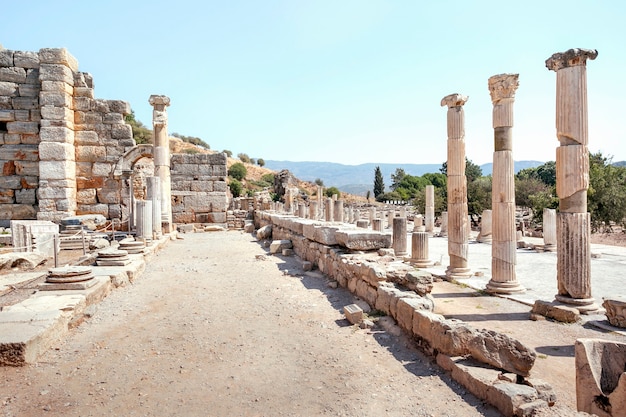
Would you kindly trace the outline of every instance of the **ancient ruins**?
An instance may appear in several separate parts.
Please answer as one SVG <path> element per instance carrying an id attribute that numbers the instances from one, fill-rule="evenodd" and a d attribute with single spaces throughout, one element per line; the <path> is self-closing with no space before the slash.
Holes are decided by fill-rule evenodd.
<path id="1" fill-rule="evenodd" d="M 154 145 L 136 144 L 125 118 L 131 111 L 128 102 L 95 98 L 93 78 L 78 69 L 78 61 L 65 49 L 45 49 L 33 53 L 0 49 L 0 159 L 4 171 L 0 183 L 0 218 L 13 231 L 12 242 L 15 251 L 40 252 L 56 257 L 62 241 L 85 248 L 85 223 L 92 222 L 91 229 L 109 233 L 115 241 L 115 230 L 124 232 L 124 239 L 109 248 L 107 242 L 80 265 L 51 268 L 40 290 L 51 294 L 68 289 L 84 291 L 83 299 L 76 295 L 54 304 L 59 311 L 82 313 L 86 303 L 98 301 L 115 287 L 131 282 L 145 267 L 144 258 L 178 234 L 208 227 L 244 229 L 266 244 L 270 254 L 300 257 L 303 271 L 315 268 L 377 310 L 394 319 L 402 330 L 461 384 L 479 398 L 492 404 L 506 416 L 521 416 L 554 406 L 557 399 L 550 385 L 531 376 L 537 352 L 504 333 L 472 327 L 464 322 L 434 313 L 435 299 L 431 294 L 435 279 L 462 282 L 478 275 L 470 268 L 464 118 L 465 95 L 449 94 L 440 101 L 447 109 L 447 208 L 436 227 L 433 186 L 425 187 L 425 213 L 414 213 L 404 205 L 354 206 L 335 195 L 326 199 L 320 185 L 315 198 L 303 199 L 288 172 L 276 174 L 276 188 L 282 200 L 273 202 L 266 193 L 233 200 L 227 185 L 227 160 L 224 154 L 170 154 L 167 132 L 169 97 L 150 95 L 147 104 L 153 106 Z M 544 252 L 556 251 L 558 292 L 555 302 L 536 302 L 532 313 L 571 322 L 600 309 L 591 295 L 590 264 L 590 221 L 586 206 L 588 180 L 586 61 L 597 57 L 597 51 L 576 49 L 552 55 L 545 64 L 557 74 L 557 187 L 560 209 L 544 213 Z M 486 291 L 505 296 L 526 291 L 516 274 L 518 237 L 515 225 L 515 199 L 512 146 L 513 107 L 519 74 L 498 74 L 487 80 L 493 106 L 494 170 L 492 209 L 485 212 L 478 242 L 491 248 L 491 275 Z M 616 417 L 624 414 L 626 349 L 620 344 L 598 340 L 576 341 L 578 410 Z M 32 298 L 0 311 L 0 365 L 21 365 L 34 362 L 62 326 L 66 332 L 71 318 L 62 313 L 39 316 Z M 441 275 L 432 268 L 441 263 L 430 259 L 429 242 L 447 239 L 448 266 Z M 626 303 L 608 299 L 604 301 L 608 319 L 613 326 L 626 327 Z M 347 305 L 344 312 L 350 322 L 361 326 L 364 314 L 358 305 Z M 40 320 L 40 328 L 21 331 L 20 324 Z"/>

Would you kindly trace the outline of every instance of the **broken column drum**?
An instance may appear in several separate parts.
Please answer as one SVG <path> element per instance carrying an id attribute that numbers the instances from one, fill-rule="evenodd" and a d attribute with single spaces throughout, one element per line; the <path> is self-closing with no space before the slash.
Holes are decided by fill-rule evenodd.
<path id="1" fill-rule="evenodd" d="M 318 218 L 318 202 L 316 201 L 310 201 L 309 204 L 309 218 L 313 220 L 317 220 Z"/>
<path id="2" fill-rule="evenodd" d="M 342 223 L 344 220 L 344 213 L 343 200 L 336 200 L 332 203 L 334 203 L 333 214 L 334 221 Z"/>
<path id="3" fill-rule="evenodd" d="M 153 106 L 154 158 L 154 175 L 160 178 L 161 182 L 161 214 L 162 230 L 166 233 L 172 232 L 171 187 L 170 159 L 169 140 L 167 132 L 167 123 L 168 121 L 166 107 L 170 105 L 170 98 L 163 95 L 151 95 L 148 102 Z"/>
<path id="4" fill-rule="evenodd" d="M 444 210 L 441 214 L 441 223 L 439 236 L 444 237 L 448 236 L 448 212 Z"/>
<path id="5" fill-rule="evenodd" d="M 492 218 L 493 210 L 483 210 L 481 217 L 480 224 L 480 232 L 476 239 L 479 243 L 491 243 L 493 238 L 492 233 L 493 233 L 492 224 Z"/>
<path id="6" fill-rule="evenodd" d="M 434 197 L 434 185 L 427 185 L 425 188 L 425 230 L 428 234 L 432 236 L 434 229 L 435 218 Z"/>
<path id="7" fill-rule="evenodd" d="M 517 238 L 516 240 L 514 162 L 512 154 L 512 140 L 513 112 L 515 93 L 519 85 L 519 74 L 500 74 L 489 78 L 488 85 L 493 105 L 493 117 L 494 139 L 492 198 L 492 277 L 486 286 L 487 292 L 508 294 L 524 291 L 516 277 L 516 260 Z"/>
<path id="8" fill-rule="evenodd" d="M 147 197 L 152 203 L 152 225 L 153 239 L 158 239 L 162 236 L 161 219 L 162 215 L 161 210 L 161 201 L 160 194 L 161 190 L 160 177 L 147 177 Z"/>
<path id="9" fill-rule="evenodd" d="M 405 256 L 408 254 L 407 249 L 407 221 L 406 217 L 398 217 L 393 219 L 392 246 L 394 250 L 395 255 L 399 257 Z"/>
<path id="10" fill-rule="evenodd" d="M 446 275 L 451 278 L 467 278 L 472 275 L 468 265 L 468 250 L 469 230 L 468 219 L 467 182 L 465 174 L 465 147 L 464 114 L 463 106 L 467 101 L 469 97 L 459 94 L 451 94 L 441 99 L 441 106 L 447 106 L 447 131 L 448 135 L 447 146 L 447 165 L 448 225 L 448 252 L 451 264 L 447 267 Z"/>
<path id="11" fill-rule="evenodd" d="M 137 200 L 135 203 L 137 225 L 136 226 L 136 235 L 138 240 L 148 241 L 152 240 L 153 231 L 152 220 L 152 202 L 147 200 Z"/>
<path id="12" fill-rule="evenodd" d="M 422 268 L 431 266 L 435 263 L 429 259 L 429 250 L 428 243 L 429 233 L 425 232 L 412 232 L 412 246 L 411 263 L 418 268 Z"/>
<path id="13" fill-rule="evenodd" d="M 551 252 L 555 251 L 557 242 L 556 223 L 556 210 L 547 208 L 545 208 L 543 212 L 543 231 L 544 247 L 544 251 Z"/>
<path id="14" fill-rule="evenodd" d="M 559 211 L 557 215 L 557 273 L 558 293 L 555 300 L 577 307 L 581 313 L 596 311 L 599 308 L 592 297 L 591 284 L 590 215 L 587 211 L 587 191 L 589 183 L 588 125 L 587 112 L 586 60 L 597 58 L 597 50 L 571 49 L 565 52 L 553 54 L 546 62 L 546 67 L 556 72 L 556 127 L 557 137 L 560 143 L 556 153 L 556 185 L 559 202 Z"/>
<path id="15" fill-rule="evenodd" d="M 332 198 L 327 198 L 325 204 L 325 221 L 330 222 L 334 221 L 333 220 L 333 206 L 334 204 Z"/>

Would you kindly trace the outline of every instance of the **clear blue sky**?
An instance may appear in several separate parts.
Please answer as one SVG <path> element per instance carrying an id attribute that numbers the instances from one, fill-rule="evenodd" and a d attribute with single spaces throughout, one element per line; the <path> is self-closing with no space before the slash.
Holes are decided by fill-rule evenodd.
<path id="1" fill-rule="evenodd" d="M 520 74 L 515 106 L 514 155 L 515 160 L 554 160 L 558 143 L 555 133 L 555 73 L 546 69 L 544 61 L 554 53 L 577 47 L 599 50 L 598 59 L 588 62 L 589 149 L 613 156 L 615 161 L 626 160 L 626 140 L 623 105 L 626 64 L 625 38 L 626 1 L 500 1 L 248 0 L 108 1 L 34 0 L 3 2 L 0 11 L 0 42 L 6 49 L 36 51 L 44 47 L 65 47 L 79 60 L 79 69 L 94 75 L 96 97 L 129 101 L 139 120 L 150 127 L 153 114 L 147 100 L 152 93 L 170 96 L 169 131 L 202 138 L 212 149 L 246 153 L 251 157 L 277 160 L 338 162 L 346 164 L 375 163 L 442 163 L 446 157 L 446 109 L 439 106 L 442 96 L 457 92 L 470 96 L 465 108 L 467 156 L 477 164 L 491 162 L 493 149 L 492 107 L 486 82 L 490 76 L 507 72 Z"/>

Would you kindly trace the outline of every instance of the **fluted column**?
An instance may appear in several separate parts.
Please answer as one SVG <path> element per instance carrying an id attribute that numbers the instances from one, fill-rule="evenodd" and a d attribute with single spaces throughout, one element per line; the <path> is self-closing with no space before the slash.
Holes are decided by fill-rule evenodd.
<path id="1" fill-rule="evenodd" d="M 448 213 L 447 211 L 443 211 L 441 217 L 441 221 L 440 232 L 439 236 L 442 237 L 447 237 L 448 235 Z"/>
<path id="2" fill-rule="evenodd" d="M 489 78 L 488 85 L 493 105 L 494 149 L 493 160 L 492 205 L 492 276 L 486 287 L 487 291 L 493 293 L 503 293 L 507 294 L 524 291 L 517 280 L 515 271 L 517 242 L 516 241 L 514 163 L 512 152 L 512 142 L 513 112 L 515 93 L 519 85 L 519 74 L 500 74 Z"/>
<path id="3" fill-rule="evenodd" d="M 147 178 L 147 199 L 152 202 L 152 226 L 153 238 L 157 239 L 161 238 L 162 234 L 161 215 L 161 186 L 159 177 L 152 176 Z"/>
<path id="4" fill-rule="evenodd" d="M 152 217 L 153 213 L 152 208 L 152 201 L 146 200 L 138 200 L 135 202 L 136 208 L 137 226 L 136 231 L 136 235 L 137 239 L 148 243 L 152 241 L 153 232 Z"/>
<path id="5" fill-rule="evenodd" d="M 557 270 L 558 292 L 556 300 L 576 307 L 583 313 L 599 310 L 591 294 L 590 216 L 587 210 L 587 191 L 589 184 L 588 128 L 587 109 L 586 60 L 597 58 L 597 50 L 571 49 L 565 52 L 553 54 L 546 62 L 547 68 L 556 72 L 556 125 L 557 137 L 560 143 L 556 153 L 557 194 L 559 198 L 559 211 L 557 215 Z"/>
<path id="6" fill-rule="evenodd" d="M 325 221 L 330 222 L 334 221 L 333 220 L 333 202 L 332 198 L 328 198 L 326 199 L 325 208 Z"/>
<path id="7" fill-rule="evenodd" d="M 469 97 L 459 94 L 451 94 L 442 99 L 441 106 L 447 106 L 447 130 L 448 134 L 447 149 L 447 174 L 448 182 L 447 186 L 448 200 L 448 249 L 450 264 L 447 268 L 446 275 L 451 278 L 466 278 L 472 275 L 468 265 L 468 243 L 469 237 L 467 195 L 467 182 L 465 174 L 465 148 L 464 115 L 463 106 L 467 101 Z"/>
<path id="8" fill-rule="evenodd" d="M 309 218 L 313 220 L 318 220 L 318 202 L 316 201 L 310 201 L 309 204 Z"/>
<path id="9" fill-rule="evenodd" d="M 431 266 L 435 263 L 429 259 L 429 250 L 428 243 L 429 234 L 426 232 L 412 232 L 412 253 L 410 263 L 419 268 L 423 268 Z"/>
<path id="10" fill-rule="evenodd" d="M 480 226 L 480 231 L 476 239 L 477 242 L 482 243 L 491 243 L 493 238 L 493 227 L 492 229 L 493 224 L 492 220 L 493 210 L 483 210 L 481 217 Z"/>
<path id="11" fill-rule="evenodd" d="M 435 213 L 434 204 L 435 206 L 434 197 L 434 185 L 427 185 L 425 188 L 425 231 L 429 236 L 433 235 L 435 219 Z"/>
<path id="12" fill-rule="evenodd" d="M 172 221 L 171 198 L 171 184 L 170 161 L 169 136 L 168 138 L 167 127 L 168 120 L 166 107 L 170 105 L 170 98 L 163 95 L 150 95 L 149 102 L 153 107 L 153 123 L 154 145 L 154 175 L 160 178 L 161 182 L 161 214 L 162 230 L 166 233 L 170 233 L 173 229 Z"/>
<path id="13" fill-rule="evenodd" d="M 397 217 L 393 219 L 392 226 L 392 247 L 395 253 L 395 256 L 400 257 L 406 256 L 408 254 L 407 249 L 407 221 L 406 217 Z"/>
<path id="14" fill-rule="evenodd" d="M 335 222 L 343 223 L 344 219 L 343 214 L 344 216 L 344 213 L 343 200 L 336 200 L 332 203 L 334 203 L 333 214 L 333 218 Z"/>

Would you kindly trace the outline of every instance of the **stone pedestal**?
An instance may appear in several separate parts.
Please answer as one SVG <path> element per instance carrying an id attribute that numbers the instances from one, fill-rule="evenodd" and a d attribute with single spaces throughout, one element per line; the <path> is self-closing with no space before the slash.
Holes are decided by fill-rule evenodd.
<path id="1" fill-rule="evenodd" d="M 492 243 L 492 210 L 483 210 L 481 217 L 480 227 L 480 231 L 476 239 L 480 243 Z"/>
<path id="2" fill-rule="evenodd" d="M 147 197 L 152 203 L 152 225 L 153 239 L 159 239 L 162 235 L 161 220 L 162 216 L 161 209 L 161 199 L 160 194 L 161 190 L 160 177 L 147 177 Z"/>
<path id="3" fill-rule="evenodd" d="M 394 250 L 395 256 L 400 257 L 406 256 L 408 254 L 407 249 L 407 221 L 406 217 L 398 217 L 393 219 L 393 224 L 392 247 Z"/>
<path id="4" fill-rule="evenodd" d="M 305 207 L 304 203 L 299 203 L 298 206 L 298 217 L 302 218 L 306 218 L 306 205 Z"/>
<path id="5" fill-rule="evenodd" d="M 503 293 L 507 294 L 524 291 L 517 280 L 515 271 L 517 242 L 516 237 L 514 163 L 512 152 L 513 109 L 515 93 L 519 85 L 519 74 L 500 74 L 489 78 L 488 84 L 493 105 L 494 150 L 493 159 L 492 208 L 492 277 L 486 287 L 487 291 L 493 293 Z"/>
<path id="6" fill-rule="evenodd" d="M 333 202 L 332 198 L 327 198 L 325 204 L 325 221 L 330 222 L 334 221 L 333 220 Z"/>
<path id="7" fill-rule="evenodd" d="M 448 134 L 447 149 L 447 164 L 448 224 L 449 235 L 448 240 L 448 251 L 450 262 L 445 274 L 450 278 L 466 278 L 472 275 L 468 265 L 468 244 L 469 236 L 467 194 L 467 182 L 465 174 L 465 148 L 464 115 L 463 106 L 469 98 L 460 94 L 451 94 L 442 99 L 441 106 L 447 106 L 447 130 Z"/>
<path id="8" fill-rule="evenodd" d="M 429 258 L 429 253 L 428 242 L 429 234 L 426 232 L 412 232 L 412 247 L 411 264 L 419 268 L 422 268 L 431 266 L 434 264 Z"/>
<path id="9" fill-rule="evenodd" d="M 372 230 L 382 232 L 383 230 L 382 221 L 383 223 L 382 219 L 376 218 L 372 220 Z"/>
<path id="10" fill-rule="evenodd" d="M 425 217 L 424 215 L 425 223 L 425 232 L 431 236 L 433 235 L 435 219 L 435 212 L 434 189 L 434 185 L 427 185 L 425 188 Z"/>
<path id="11" fill-rule="evenodd" d="M 370 225 L 376 217 L 376 209 L 375 207 L 371 207 L 369 210 L 369 217 Z"/>
<path id="12" fill-rule="evenodd" d="M 343 200 L 336 200 L 332 203 L 334 203 L 333 213 L 334 221 L 336 222 L 343 223 L 344 219 L 343 214 L 344 216 L 344 213 Z"/>
<path id="13" fill-rule="evenodd" d="M 153 155 L 154 161 L 154 176 L 160 177 L 161 183 L 161 219 L 163 232 L 168 233 L 173 231 L 171 203 L 171 186 L 170 157 L 169 140 L 167 130 L 168 119 L 167 114 L 166 107 L 170 105 L 170 98 L 163 95 L 150 95 L 149 102 L 153 107 L 153 123 L 154 145 Z"/>
<path id="14" fill-rule="evenodd" d="M 318 202 L 316 201 L 310 201 L 309 204 L 309 218 L 313 220 L 318 220 Z"/>
<path id="15" fill-rule="evenodd" d="M 587 191 L 589 184 L 589 171 L 586 66 L 587 59 L 596 59 L 597 50 L 571 49 L 565 52 L 553 54 L 546 62 L 546 67 L 556 72 L 556 125 L 557 137 L 560 143 L 556 153 L 557 193 L 559 200 L 559 213 L 557 213 L 557 270 L 558 292 L 555 300 L 575 307 L 582 313 L 596 312 L 599 308 L 591 296 L 590 251 L 590 217 L 587 211 Z"/>
<path id="16" fill-rule="evenodd" d="M 414 216 L 414 227 L 413 231 L 416 232 L 425 232 L 424 220 L 423 215 L 419 214 Z"/>
<path id="17" fill-rule="evenodd" d="M 556 210 L 552 209 L 545 208 L 543 212 L 543 231 L 544 247 L 544 251 L 551 252 L 556 251 L 557 238 L 556 225 Z"/>
<path id="18" fill-rule="evenodd" d="M 393 220 L 395 217 L 395 212 L 394 208 L 390 208 L 388 212 L 388 222 L 387 224 L 390 229 L 393 229 Z"/>

